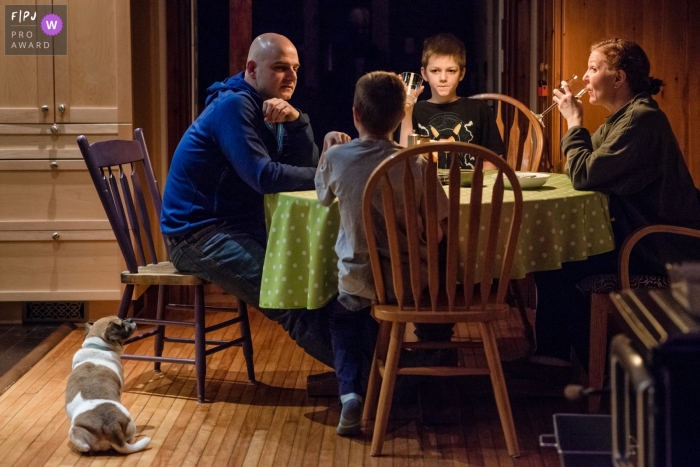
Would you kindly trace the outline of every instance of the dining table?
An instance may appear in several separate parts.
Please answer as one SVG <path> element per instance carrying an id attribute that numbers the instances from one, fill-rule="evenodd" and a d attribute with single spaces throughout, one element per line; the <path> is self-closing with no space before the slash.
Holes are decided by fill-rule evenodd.
<path id="1" fill-rule="evenodd" d="M 337 292 L 337 257 L 334 250 L 340 223 L 337 201 L 328 206 L 321 206 L 314 191 L 297 191 L 265 195 L 265 210 L 268 233 L 268 241 L 262 279 L 260 298 L 260 307 L 289 309 L 302 308 L 315 309 L 324 306 Z M 511 278 L 520 279 L 530 272 L 560 269 L 563 262 L 584 260 L 591 256 L 614 250 L 614 239 L 606 195 L 593 191 L 575 190 L 565 174 L 551 174 L 545 185 L 536 189 L 523 190 L 523 214 Z M 484 202 L 481 228 L 485 230 L 495 172 L 484 175 Z M 460 218 L 468 212 L 471 189 L 463 186 L 460 191 Z M 506 190 L 503 209 L 506 219 L 514 204 L 512 191 Z M 467 246 L 460 231 L 460 246 Z M 460 247 L 460 257 L 466 257 L 464 249 Z"/>

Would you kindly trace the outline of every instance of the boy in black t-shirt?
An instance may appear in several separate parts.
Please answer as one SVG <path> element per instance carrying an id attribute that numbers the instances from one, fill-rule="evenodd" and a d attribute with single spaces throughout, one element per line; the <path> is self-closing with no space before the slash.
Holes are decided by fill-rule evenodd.
<path id="1" fill-rule="evenodd" d="M 425 40 L 422 55 L 421 75 L 431 88 L 431 98 L 414 104 L 407 100 L 405 116 L 401 123 L 400 144 L 406 147 L 409 134 L 414 133 L 440 141 L 460 141 L 480 145 L 488 148 L 501 156 L 504 152 L 504 145 L 499 133 L 492 111 L 485 102 L 457 96 L 457 86 L 464 77 L 466 70 L 466 53 L 464 44 L 452 34 L 446 33 L 431 37 Z M 464 153 L 460 159 L 461 168 L 473 168 L 473 157 Z M 447 159 L 441 154 L 438 166 L 446 168 Z"/>

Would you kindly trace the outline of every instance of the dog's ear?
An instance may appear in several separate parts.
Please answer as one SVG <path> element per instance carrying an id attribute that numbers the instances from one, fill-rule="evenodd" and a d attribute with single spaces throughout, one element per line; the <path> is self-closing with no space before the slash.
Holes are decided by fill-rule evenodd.
<path id="1" fill-rule="evenodd" d="M 94 323 L 90 321 L 89 321 L 85 323 L 85 338 L 88 335 Z"/>
<path id="2" fill-rule="evenodd" d="M 112 342 L 118 342 L 123 343 L 131 335 L 131 331 L 128 329 L 121 323 L 110 322 L 105 332 L 105 337 L 107 341 Z"/>

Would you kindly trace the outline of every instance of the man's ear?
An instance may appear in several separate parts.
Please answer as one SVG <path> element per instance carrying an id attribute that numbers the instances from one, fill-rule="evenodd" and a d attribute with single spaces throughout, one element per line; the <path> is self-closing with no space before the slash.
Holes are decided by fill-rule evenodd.
<path id="1" fill-rule="evenodd" d="M 246 70 L 247 74 L 253 78 L 257 77 L 256 76 L 257 63 L 253 60 L 248 60 L 246 64 Z"/>
<path id="2" fill-rule="evenodd" d="M 89 321 L 85 323 L 85 338 L 88 335 L 94 323 Z"/>
<path id="3" fill-rule="evenodd" d="M 428 78 L 426 74 L 425 67 L 421 67 L 421 75 L 424 81 L 427 82 L 428 80 Z"/>
<path id="4" fill-rule="evenodd" d="M 460 75 L 459 80 L 461 82 L 465 76 L 466 72 L 466 67 L 461 67 Z"/>

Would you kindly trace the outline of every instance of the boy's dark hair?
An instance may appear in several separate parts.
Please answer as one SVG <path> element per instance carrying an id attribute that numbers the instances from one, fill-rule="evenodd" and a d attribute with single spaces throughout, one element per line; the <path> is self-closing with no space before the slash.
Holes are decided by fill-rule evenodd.
<path id="1" fill-rule="evenodd" d="M 453 58 L 463 70 L 466 66 L 466 49 L 464 43 L 454 35 L 450 33 L 443 33 L 428 38 L 424 41 L 421 64 L 424 68 L 428 66 L 428 61 L 431 56 L 445 56 Z"/>
<path id="2" fill-rule="evenodd" d="M 401 78 L 394 73 L 382 71 L 376 71 L 365 74 L 356 82 L 353 106 L 359 115 L 361 123 L 367 132 L 373 135 L 382 135 L 393 132 L 397 128 L 403 117 L 406 97 L 405 87 Z"/>

